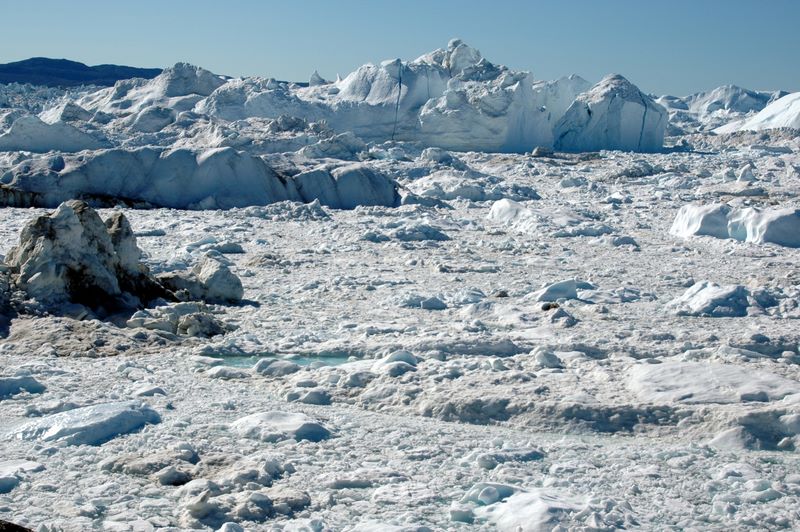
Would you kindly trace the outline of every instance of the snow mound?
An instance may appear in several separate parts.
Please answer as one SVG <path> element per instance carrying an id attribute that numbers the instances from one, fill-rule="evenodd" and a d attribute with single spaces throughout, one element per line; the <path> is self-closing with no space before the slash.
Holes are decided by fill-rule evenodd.
<path id="1" fill-rule="evenodd" d="M 8 493 L 16 487 L 25 476 L 29 473 L 39 472 L 45 469 L 44 465 L 36 462 L 25 460 L 6 460 L 0 462 L 0 494 Z M 0 521 L 0 524 L 4 524 L 5 522 Z"/>
<path id="2" fill-rule="evenodd" d="M 668 303 L 666 307 L 679 316 L 741 317 L 746 316 L 749 305 L 748 298 L 749 294 L 747 289 L 740 285 L 731 285 L 721 286 L 709 281 L 699 281 L 686 290 L 684 294 Z"/>
<path id="3" fill-rule="evenodd" d="M 297 193 L 302 200 L 308 203 L 318 200 L 323 206 L 342 209 L 353 209 L 359 206 L 397 206 L 400 200 L 395 183 L 383 174 L 363 164 L 357 163 L 336 167 L 322 167 L 298 174 L 291 179 L 291 184 L 296 186 Z"/>
<path id="4" fill-rule="evenodd" d="M 553 283 L 532 294 L 535 301 L 540 302 L 552 302 L 561 299 L 577 299 L 578 297 L 577 290 L 578 284 L 574 278 Z"/>
<path id="5" fill-rule="evenodd" d="M 733 133 L 739 131 L 757 131 L 780 128 L 787 128 L 800 129 L 800 92 L 795 92 L 782 97 L 769 104 L 758 113 L 752 117 L 725 125 L 714 130 L 718 134 Z"/>
<path id="6" fill-rule="evenodd" d="M 494 530 L 501 532 L 536 532 L 558 528 L 559 523 L 574 513 L 582 509 L 585 503 L 581 498 L 571 494 L 566 494 L 556 490 L 540 489 L 536 489 L 528 491 L 517 492 L 502 501 L 476 508 L 473 512 L 479 521 L 490 523 Z"/>
<path id="7" fill-rule="evenodd" d="M 53 124 L 58 122 L 81 121 L 85 122 L 91 120 L 93 114 L 72 101 L 67 100 L 55 106 L 41 112 L 38 116 L 44 123 Z"/>
<path id="8" fill-rule="evenodd" d="M 684 205 L 679 211 L 670 230 L 671 234 L 684 238 L 705 235 L 723 239 L 728 238 L 759 244 L 772 243 L 787 247 L 800 247 L 800 210 L 793 208 L 762 210 L 755 208 L 734 209 L 724 204 L 712 204 L 710 205 Z"/>
<path id="9" fill-rule="evenodd" d="M 734 403 L 752 401 L 764 402 L 778 401 L 789 395 L 800 393 L 800 383 L 769 372 L 734 365 L 713 363 L 668 361 L 660 364 L 640 364 L 630 370 L 629 388 L 636 393 L 641 400 L 651 403 L 682 403 L 689 404 L 712 403 Z"/>
<path id="10" fill-rule="evenodd" d="M 15 283 L 32 297 L 44 303 L 74 302 L 94 307 L 107 306 L 136 307 L 140 296 L 146 301 L 167 295 L 166 291 L 149 278 L 147 268 L 139 262 L 141 254 L 127 219 L 120 213 L 115 214 L 104 223 L 97 213 L 84 202 L 74 200 L 62 204 L 50 216 L 40 216 L 24 227 L 20 239 L 20 244 L 9 252 L 6 261 L 15 274 Z"/>
<path id="11" fill-rule="evenodd" d="M 29 393 L 41 393 L 45 391 L 45 386 L 38 382 L 35 378 L 28 376 L 20 376 L 16 377 L 0 377 L 0 399 L 7 398 L 25 391 Z"/>
<path id="12" fill-rule="evenodd" d="M 33 115 L 24 115 L 15 120 L 8 131 L 0 135 L 0 151 L 25 151 L 39 153 L 43 153 L 51 151 L 76 152 L 83 150 L 92 150 L 107 147 L 107 143 L 100 141 L 69 124 L 59 121 L 48 123 Z"/>
<path id="13" fill-rule="evenodd" d="M 723 204 L 711 204 L 709 205 L 684 205 L 679 211 L 670 230 L 671 234 L 685 238 L 691 236 L 712 236 L 718 238 L 729 238 L 728 227 L 728 217 L 731 211 L 730 206 Z"/>
<path id="14" fill-rule="evenodd" d="M 148 424 L 156 424 L 160 422 L 160 416 L 146 404 L 138 401 L 125 401 L 127 402 L 106 403 L 83 407 L 47 416 L 27 423 L 11 432 L 10 437 L 18 439 L 57 443 L 65 445 L 100 445 L 118 436 L 136 431 Z"/>
<path id="15" fill-rule="evenodd" d="M 230 428 L 241 437 L 252 438 L 267 442 L 275 442 L 290 439 L 318 442 L 329 437 L 331 432 L 321 424 L 304 414 L 276 411 L 251 414 L 239 419 L 231 424 Z"/>
<path id="16" fill-rule="evenodd" d="M 537 235 L 552 231 L 552 236 L 559 238 L 566 238 L 586 236 L 596 237 L 615 232 L 612 228 L 602 223 L 598 223 L 579 213 L 566 208 L 548 209 L 532 209 L 521 203 L 508 199 L 503 199 L 492 203 L 487 219 L 506 226 L 518 232 Z"/>
<path id="17" fill-rule="evenodd" d="M 613 149 L 642 152 L 660 151 L 663 147 L 663 141 L 668 119 L 667 111 L 622 76 L 618 75 L 609 75 L 588 91 L 578 96 L 554 127 L 555 148 L 564 151 L 595 151 L 605 149 Z"/>
<path id="18" fill-rule="evenodd" d="M 177 208 L 227 208 L 260 205 L 295 198 L 272 169 L 259 158 L 227 148 L 200 151 L 143 148 L 131 151 L 120 149 L 100 151 L 82 158 L 67 158 L 63 169 L 53 170 L 41 160 L 23 163 L 6 174 L 1 180 L 10 187 L 37 194 L 43 206 L 53 206 L 68 199 L 78 197 L 108 197 L 147 202 L 157 206 Z"/>

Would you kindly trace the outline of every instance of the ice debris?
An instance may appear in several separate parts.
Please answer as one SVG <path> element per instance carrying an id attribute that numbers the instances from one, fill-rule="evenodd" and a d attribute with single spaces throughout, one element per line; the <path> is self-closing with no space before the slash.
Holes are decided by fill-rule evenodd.
<path id="1" fill-rule="evenodd" d="M 331 435 L 330 431 L 317 421 L 301 413 L 295 413 L 275 411 L 264 412 L 252 414 L 241 418 L 231 424 L 230 429 L 240 436 L 257 439 L 268 442 L 274 442 L 287 439 L 306 440 L 317 442 L 327 438 Z"/>
<path id="2" fill-rule="evenodd" d="M 139 401 L 128 401 L 124 402 L 98 404 L 61 412 L 28 422 L 10 432 L 10 437 L 26 440 L 35 440 L 66 445 L 99 445 L 120 435 L 136 431 L 148 424 L 158 424 L 161 419 L 158 413 L 146 404 Z"/>

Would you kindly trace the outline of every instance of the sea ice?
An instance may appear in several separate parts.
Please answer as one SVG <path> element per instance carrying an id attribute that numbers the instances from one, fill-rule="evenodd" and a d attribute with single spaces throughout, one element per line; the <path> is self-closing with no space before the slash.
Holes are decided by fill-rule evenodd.
<path id="1" fill-rule="evenodd" d="M 286 439 L 306 440 L 317 442 L 327 438 L 331 435 L 330 431 L 320 423 L 301 413 L 295 413 L 274 411 L 251 414 L 241 418 L 231 424 L 231 430 L 243 437 L 253 438 L 268 442 L 280 441 Z"/>
<path id="2" fill-rule="evenodd" d="M 99 445 L 118 436 L 139 430 L 146 425 L 159 423 L 162 418 L 147 404 L 137 401 L 127 401 L 114 403 L 104 403 L 74 409 L 30 421 L 14 429 L 9 433 L 10 437 L 26 440 L 36 440 L 67 445 Z"/>

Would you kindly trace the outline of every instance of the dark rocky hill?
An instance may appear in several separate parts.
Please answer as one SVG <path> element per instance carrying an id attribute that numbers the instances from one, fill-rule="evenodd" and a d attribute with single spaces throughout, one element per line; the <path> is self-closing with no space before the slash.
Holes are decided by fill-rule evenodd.
<path id="1" fill-rule="evenodd" d="M 118 80 L 137 77 L 151 79 L 161 73 L 162 69 L 152 68 L 142 68 L 114 65 L 106 65 L 88 66 L 82 63 L 63 59 L 52 59 L 39 57 L 0 65 L 0 83 L 26 83 L 56 87 L 87 85 L 111 86 Z"/>

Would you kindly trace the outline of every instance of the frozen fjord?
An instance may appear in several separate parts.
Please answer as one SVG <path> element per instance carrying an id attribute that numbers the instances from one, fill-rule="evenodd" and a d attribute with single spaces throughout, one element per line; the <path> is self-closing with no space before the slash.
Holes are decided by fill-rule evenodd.
<path id="1" fill-rule="evenodd" d="M 298 193 L 228 210 L 123 209 L 152 278 L 187 271 L 213 278 L 223 265 L 241 279 L 243 304 L 165 302 L 132 318 L 130 328 L 95 319 L 100 312 L 66 303 L 15 316 L 2 343 L 0 519 L 71 530 L 177 528 L 278 529 L 296 530 L 539 529 L 797 528 L 800 397 L 797 320 L 800 290 L 794 241 L 763 236 L 797 234 L 798 140 L 784 130 L 723 136 L 687 135 L 697 149 L 644 155 L 617 151 L 547 157 L 479 152 L 456 153 L 401 140 L 324 137 L 308 151 L 294 139 L 317 131 L 307 122 L 264 116 L 214 125 L 239 129 L 247 139 L 232 150 L 204 154 L 208 141 L 187 140 L 190 130 L 209 135 L 205 118 L 188 115 L 151 133 L 165 113 L 149 105 L 182 112 L 225 86 L 199 71 L 190 90 L 170 79 L 131 88 L 144 104 L 116 116 L 112 100 L 83 100 L 82 106 L 103 105 L 111 127 L 94 126 L 117 151 L 36 154 L 5 152 L 12 183 L 42 183 L 54 176 L 103 205 L 103 189 L 80 187 L 101 182 L 103 159 L 132 157 L 151 170 L 149 186 L 171 165 L 190 168 L 188 180 L 207 176 L 204 164 L 257 167 L 262 180 Z M 342 211 L 338 172 L 351 167 L 362 153 L 372 153 L 356 166 L 383 201 L 359 201 Z M 24 226 L 44 209 L 0 209 L 1 254 L 8 256 Z M 161 203 L 181 189 L 175 186 L 126 200 L 198 208 L 238 206 L 204 203 L 201 195 L 181 205 Z M 220 354 L 288 359 L 242 368 L 220 364 Z M 292 355 L 337 361 L 333 364 L 294 365 Z M 32 309 L 16 291 L 4 308 Z M 424 113 L 446 114 L 446 101 L 423 106 Z M 479 63 L 463 49 L 446 61 Z M 190 141 L 192 157 L 171 150 Z M 213 273 L 191 268 L 212 260 Z M 268 155 L 273 137 L 283 153 Z M 386 181 L 401 185 L 381 195 Z M 81 115 L 65 106 L 63 116 Z"/>

